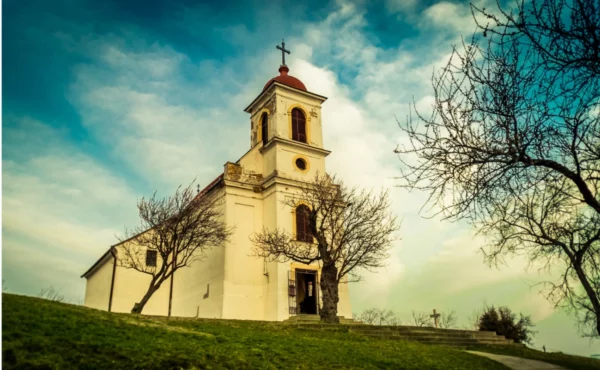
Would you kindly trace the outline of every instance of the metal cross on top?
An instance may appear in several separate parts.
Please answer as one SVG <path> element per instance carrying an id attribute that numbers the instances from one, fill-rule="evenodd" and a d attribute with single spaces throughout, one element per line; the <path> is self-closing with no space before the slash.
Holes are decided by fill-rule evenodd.
<path id="1" fill-rule="evenodd" d="M 282 64 L 285 65 L 285 53 L 289 54 L 291 53 L 290 51 L 285 49 L 285 44 L 282 38 L 282 46 L 277 45 L 276 48 L 280 50 L 281 50 L 282 54 Z"/>
<path id="2" fill-rule="evenodd" d="M 431 318 L 434 318 L 434 323 L 436 328 L 438 328 L 438 319 L 440 316 L 440 314 L 436 312 L 436 309 L 433 309 L 433 315 L 430 315 Z"/>

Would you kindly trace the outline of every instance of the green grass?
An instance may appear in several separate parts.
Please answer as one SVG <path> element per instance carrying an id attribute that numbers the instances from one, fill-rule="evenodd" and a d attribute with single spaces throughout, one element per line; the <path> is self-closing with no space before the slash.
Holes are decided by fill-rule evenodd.
<path id="1" fill-rule="evenodd" d="M 115 314 L 23 296 L 3 294 L 2 369 L 67 369 L 74 368 L 97 369 L 169 369 L 173 368 L 240 369 L 373 369 L 380 368 L 413 369 L 507 369 L 491 360 L 456 350 L 410 342 L 368 339 L 359 335 L 341 332 L 305 332 L 279 323 L 215 320 L 169 320 L 122 314 Z"/>
<path id="2" fill-rule="evenodd" d="M 555 353 L 548 353 L 524 347 L 510 346 L 486 346 L 484 347 L 473 347 L 469 349 L 483 352 L 520 357 L 530 359 L 542 361 L 562 366 L 569 369 L 586 370 L 600 369 L 600 360 L 584 357 Z"/>

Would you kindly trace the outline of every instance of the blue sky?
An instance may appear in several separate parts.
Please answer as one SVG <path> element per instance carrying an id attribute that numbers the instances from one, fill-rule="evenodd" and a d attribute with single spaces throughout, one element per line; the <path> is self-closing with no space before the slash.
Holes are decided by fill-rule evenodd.
<path id="1" fill-rule="evenodd" d="M 404 222 L 387 268 L 350 287 L 354 312 L 375 306 L 394 310 L 406 324 L 412 310 L 456 310 L 464 326 L 473 310 L 486 303 L 507 306 L 532 316 L 537 325 L 536 345 L 588 356 L 599 345 L 579 338 L 573 321 L 547 303 L 533 286 L 548 274 L 533 267 L 528 270 L 524 259 L 515 259 L 497 269 L 485 266 L 478 249 L 486 242 L 467 226 L 423 218 L 418 214 L 426 194 L 410 193 L 394 186 L 401 165 L 392 150 L 406 139 L 398 130 L 394 116 L 405 120 L 412 100 L 425 112 L 431 105 L 430 73 L 447 61 L 453 45 L 476 30 L 466 3 L 405 0 L 308 2 L 248 1 L 239 3 L 176 1 L 9 1 L 4 1 L 2 162 L 3 188 L 3 278 L 10 292 L 34 295 L 49 284 L 60 289 L 68 300 L 82 302 L 85 283 L 79 276 L 122 234 L 125 225 L 137 224 L 136 200 L 157 190 L 166 195 L 180 183 L 189 183 L 194 177 L 204 186 L 222 171 L 225 161 L 235 161 L 250 148 L 249 118 L 243 110 L 277 72 L 281 58 L 275 47 L 283 37 L 292 53 L 287 59 L 291 74 L 301 79 L 310 91 L 329 97 L 323 108 L 325 148 L 332 150 L 326 167 L 353 185 L 390 189 L 396 213 Z"/>

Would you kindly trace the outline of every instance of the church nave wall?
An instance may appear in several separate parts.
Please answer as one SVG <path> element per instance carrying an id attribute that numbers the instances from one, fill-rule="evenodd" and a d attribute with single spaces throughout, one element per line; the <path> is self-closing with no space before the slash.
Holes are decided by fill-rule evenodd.
<path id="1" fill-rule="evenodd" d="M 110 295 L 110 287 L 112 278 L 114 259 L 109 253 L 106 257 L 106 261 L 94 271 L 92 275 L 87 278 L 84 305 L 87 307 L 104 310 L 108 310 Z"/>

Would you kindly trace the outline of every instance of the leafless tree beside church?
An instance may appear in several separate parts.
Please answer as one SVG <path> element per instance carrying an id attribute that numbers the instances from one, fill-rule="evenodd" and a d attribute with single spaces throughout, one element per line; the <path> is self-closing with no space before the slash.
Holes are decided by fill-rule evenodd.
<path id="1" fill-rule="evenodd" d="M 358 279 L 360 270 L 371 270 L 384 266 L 390 248 L 394 239 L 394 234 L 399 228 L 395 217 L 390 213 L 387 193 L 375 194 L 371 191 L 360 190 L 348 187 L 338 178 L 317 174 L 314 180 L 303 185 L 297 194 L 288 198 L 284 204 L 295 210 L 301 221 L 295 235 L 282 229 L 265 230 L 252 236 L 254 254 L 267 260 L 292 261 L 307 264 L 318 262 L 321 268 L 320 281 L 322 296 L 321 320 L 325 322 L 339 322 L 337 315 L 337 305 L 339 300 L 338 285 L 346 281 Z"/>
<path id="2" fill-rule="evenodd" d="M 600 0 L 544 0 L 532 2 L 517 1 L 510 11 L 499 6 L 495 11 L 471 7 L 481 32 L 455 50 L 449 63 L 432 78 L 435 101 L 432 115 L 420 112 L 399 125 L 410 140 L 410 144 L 395 149 L 404 165 L 402 186 L 429 192 L 429 204 L 438 206 L 442 215 L 451 220 L 468 220 L 487 236 L 489 243 L 483 250 L 489 263 L 501 262 L 504 256 L 521 254 L 561 275 L 547 286 L 548 299 L 568 309 L 578 318 L 584 335 L 598 336 L 600 329 L 600 16 Z"/>
<path id="3" fill-rule="evenodd" d="M 143 308 L 155 292 L 179 269 L 202 259 L 207 248 L 222 246 L 233 231 L 225 225 L 221 198 L 216 193 L 196 194 L 191 183 L 187 188 L 178 187 L 174 195 L 159 199 L 155 192 L 150 199 L 142 198 L 137 205 L 141 221 L 140 226 L 125 231 L 125 236 L 119 240 L 123 243 L 121 248 L 116 249 L 118 265 L 149 275 L 151 279 L 147 290 L 141 299 L 132 309 L 132 313 L 142 313 Z"/>

